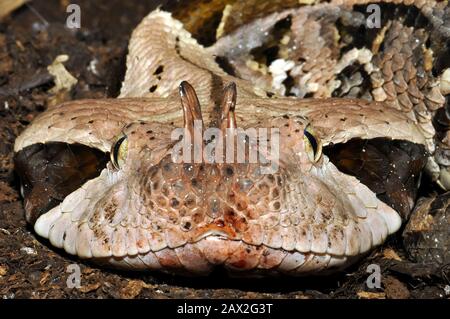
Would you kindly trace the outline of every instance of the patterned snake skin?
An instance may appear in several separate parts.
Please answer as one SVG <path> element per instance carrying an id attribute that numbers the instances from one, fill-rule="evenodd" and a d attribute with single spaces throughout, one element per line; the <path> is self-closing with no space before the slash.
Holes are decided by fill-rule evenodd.
<path id="1" fill-rule="evenodd" d="M 426 171 L 444 188 L 450 187 L 450 139 L 447 135 L 446 95 L 450 93 L 447 50 L 450 36 L 450 11 L 446 1 L 396 0 L 380 3 L 382 19 L 380 28 L 366 28 L 366 6 L 380 1 L 340 1 L 321 3 L 284 5 L 276 10 L 264 6 L 265 1 L 238 1 L 226 7 L 218 32 L 219 38 L 211 45 L 201 45 L 185 28 L 198 35 L 202 29 L 187 18 L 180 22 L 167 12 L 159 10 L 150 13 L 133 32 L 130 40 L 126 74 L 119 98 L 73 101 L 46 110 L 16 139 L 15 152 L 22 153 L 36 144 L 60 142 L 85 145 L 107 153 L 127 142 L 119 162 L 109 161 L 101 172 L 65 197 L 62 202 L 38 217 L 33 227 L 37 233 L 68 253 L 100 263 L 128 269 L 155 270 L 194 275 L 208 274 L 215 266 L 222 266 L 232 272 L 259 275 L 275 273 L 298 275 L 333 271 L 347 266 L 398 230 L 402 222 L 400 215 L 357 178 L 341 171 L 318 148 L 358 139 L 388 138 L 423 145 L 429 155 Z M 175 128 L 185 127 L 191 131 L 195 119 L 202 121 L 204 128 L 279 128 L 280 151 L 277 172 L 264 175 L 256 163 L 230 164 L 175 164 L 170 156 L 174 143 L 170 135 Z M 276 57 L 270 62 L 258 59 L 258 48 L 272 41 L 277 47 Z M 307 140 L 312 133 L 317 146 Z M 283 30 L 283 34 L 274 35 L 275 30 Z"/>

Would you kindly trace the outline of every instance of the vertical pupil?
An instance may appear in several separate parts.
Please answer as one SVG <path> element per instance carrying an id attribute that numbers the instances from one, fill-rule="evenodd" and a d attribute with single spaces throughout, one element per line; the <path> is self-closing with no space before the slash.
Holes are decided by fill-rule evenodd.
<path id="1" fill-rule="evenodd" d="M 113 151 L 115 164 L 118 164 L 118 156 L 120 147 L 124 140 L 125 140 L 126 136 L 122 136 L 115 144 L 113 148 Z"/>
<path id="2" fill-rule="evenodd" d="M 314 154 L 318 153 L 317 152 L 318 145 L 316 140 L 312 134 L 306 130 L 304 130 L 304 135 L 306 136 L 310 143 L 313 149 Z"/>

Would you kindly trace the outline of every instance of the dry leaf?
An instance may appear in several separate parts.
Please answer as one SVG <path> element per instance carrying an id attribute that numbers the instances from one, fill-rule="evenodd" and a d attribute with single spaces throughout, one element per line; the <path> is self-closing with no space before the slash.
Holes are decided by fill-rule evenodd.
<path id="1" fill-rule="evenodd" d="M 123 288 L 121 290 L 121 297 L 127 299 L 132 299 L 139 295 L 141 292 L 143 288 L 147 288 L 151 287 L 151 285 L 147 285 L 144 281 L 140 280 L 130 280 L 127 285 Z"/>
<path id="2" fill-rule="evenodd" d="M 218 39 L 223 35 L 226 22 L 230 14 L 232 9 L 232 5 L 228 4 L 227 4 L 224 9 L 223 11 L 222 18 L 218 27 L 216 31 L 216 39 Z"/>
<path id="3" fill-rule="evenodd" d="M 40 282 L 41 287 L 42 286 L 47 283 L 50 276 L 50 272 L 46 271 L 42 274 L 39 284 Z"/>
<path id="4" fill-rule="evenodd" d="M 357 291 L 357 296 L 362 299 L 386 299 L 386 294 L 383 292 L 375 292 L 359 291 L 358 293 Z"/>
<path id="5" fill-rule="evenodd" d="M 93 273 L 94 271 L 95 270 L 89 267 L 85 267 L 87 268 L 84 268 L 82 272 L 84 276 L 85 275 L 88 275 Z"/>
<path id="6" fill-rule="evenodd" d="M 1 47 L 0 51 L 0 68 L 2 76 L 4 76 L 8 74 L 13 71 L 13 61 L 7 49 L 7 42 L 6 37 L 4 34 L 0 34 L 0 49 Z"/>
<path id="7" fill-rule="evenodd" d="M 388 259 L 390 259 L 398 261 L 402 261 L 402 260 L 394 250 L 390 248 L 385 248 L 383 252 L 383 258 Z"/>
<path id="8" fill-rule="evenodd" d="M 18 199 L 18 195 L 8 184 L 1 181 L 0 182 L 0 202 L 6 201 L 4 202 L 10 202 L 14 201 Z"/>
<path id="9" fill-rule="evenodd" d="M 82 293 L 86 293 L 97 290 L 101 285 L 101 283 L 97 283 L 99 282 L 92 284 L 84 285 L 79 289 Z"/>
<path id="10" fill-rule="evenodd" d="M 28 255 L 37 255 L 37 253 L 35 249 L 31 247 L 23 247 L 19 249 L 21 250 L 19 251 L 26 253 Z"/>
<path id="11" fill-rule="evenodd" d="M 0 277 L 6 275 L 8 271 L 8 269 L 6 265 L 0 265 Z"/>
<path id="12" fill-rule="evenodd" d="M 5 17 L 15 10 L 20 7 L 27 2 L 29 1 L 27 0 L 1 0 L 0 3 L 0 19 L 4 18 Z"/>
<path id="13" fill-rule="evenodd" d="M 69 91 L 79 81 L 67 71 L 62 62 L 68 61 L 69 57 L 68 55 L 60 55 L 55 58 L 52 64 L 47 67 L 48 72 L 56 78 L 54 79 L 55 85 L 50 91 L 51 93 L 56 94 L 61 91 Z"/>
<path id="14" fill-rule="evenodd" d="M 410 293 L 407 287 L 402 282 L 395 278 L 391 276 L 387 276 L 383 281 L 387 298 L 392 299 L 407 299 L 410 297 Z"/>
<path id="15" fill-rule="evenodd" d="M 448 69 L 445 69 L 441 76 L 440 87 L 441 94 L 444 95 L 450 94 L 450 68 L 446 68 Z"/>

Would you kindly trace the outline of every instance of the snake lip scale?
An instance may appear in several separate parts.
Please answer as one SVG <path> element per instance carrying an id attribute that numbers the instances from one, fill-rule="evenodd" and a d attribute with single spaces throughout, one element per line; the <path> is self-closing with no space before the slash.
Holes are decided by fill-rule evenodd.
<path id="1" fill-rule="evenodd" d="M 126 74 L 119 98 L 72 101 L 50 108 L 36 118 L 15 142 L 16 168 L 23 182 L 26 216 L 38 235 L 48 239 L 52 245 L 74 255 L 111 267 L 139 270 L 155 270 L 186 275 L 206 275 L 219 265 L 236 274 L 263 276 L 271 274 L 304 275 L 332 272 L 346 267 L 380 244 L 401 227 L 404 207 L 414 205 L 415 193 L 409 189 L 385 191 L 387 181 L 371 182 L 364 173 L 385 169 L 383 165 L 364 164 L 359 171 L 347 163 L 365 158 L 363 153 L 377 154 L 388 161 L 390 173 L 406 185 L 412 185 L 434 153 L 430 136 L 424 133 L 423 125 L 404 110 L 389 106 L 387 102 L 357 98 L 286 98 L 279 92 L 289 88 L 278 86 L 279 91 L 269 95 L 267 85 L 251 81 L 252 77 L 243 67 L 240 76 L 231 76 L 219 66 L 216 56 L 231 52 L 231 44 L 243 39 L 239 28 L 207 48 L 198 43 L 170 13 L 158 9 L 150 13 L 133 32 L 130 40 Z M 184 128 L 193 133 L 196 120 L 200 122 L 203 130 L 214 126 L 223 132 L 239 128 L 278 128 L 280 146 L 276 172 L 264 174 L 257 163 L 173 163 L 171 155 L 174 144 L 171 135 L 176 128 Z M 264 28 L 294 12 L 306 18 L 342 2 L 333 3 L 287 10 L 256 20 Z M 402 163 L 392 152 L 403 155 L 410 171 L 405 172 L 394 166 Z M 242 52 L 234 52 L 227 58 L 237 66 Z M 362 56 L 356 56 L 358 61 L 370 65 Z M 269 157 L 267 153 L 258 150 L 260 157 Z M 400 197 L 390 196 L 391 192 L 399 191 Z M 250 23 L 243 26 L 244 31 L 253 27 Z M 361 154 L 356 160 L 347 154 Z"/>

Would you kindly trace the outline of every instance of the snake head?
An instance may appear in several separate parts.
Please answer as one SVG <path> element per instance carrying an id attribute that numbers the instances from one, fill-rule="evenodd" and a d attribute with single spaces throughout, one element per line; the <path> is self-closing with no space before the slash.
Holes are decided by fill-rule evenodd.
<path id="1" fill-rule="evenodd" d="M 51 244 L 75 255 L 122 268 L 149 269 L 196 274 L 206 274 L 219 264 L 235 272 L 303 274 L 341 267 L 383 242 L 385 238 L 400 227 L 401 220 L 397 212 L 379 198 L 385 195 L 384 164 L 370 159 L 376 154 L 389 162 L 393 147 L 413 157 L 422 150 L 399 141 L 354 139 L 340 140 L 335 145 L 320 121 L 312 121 L 308 114 L 263 114 L 244 122 L 236 109 L 237 90 L 233 82 L 224 87 L 220 103 L 204 114 L 194 88 L 185 81 L 179 85 L 178 109 L 159 115 L 148 115 L 152 108 L 172 109 L 175 102 L 168 100 L 127 99 L 73 102 L 45 112 L 16 142 L 16 164 L 24 182 L 26 216 L 38 234 L 50 240 Z M 46 133 L 43 143 L 33 143 L 44 127 Z M 390 175 L 403 178 L 409 176 L 407 172 Z M 419 159 L 414 169 L 421 170 Z M 113 124 L 112 129 L 98 129 Z M 81 117 L 72 116 L 76 111 Z"/>

